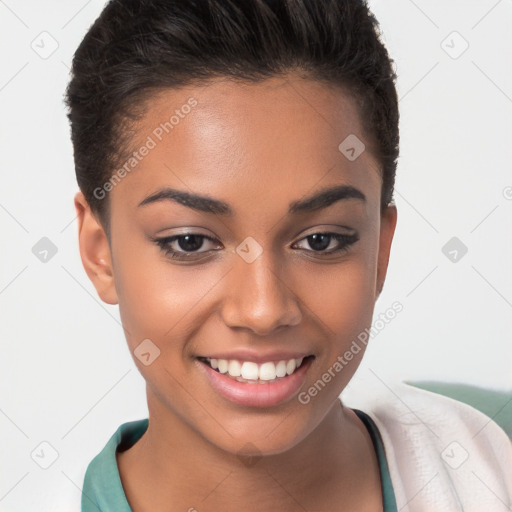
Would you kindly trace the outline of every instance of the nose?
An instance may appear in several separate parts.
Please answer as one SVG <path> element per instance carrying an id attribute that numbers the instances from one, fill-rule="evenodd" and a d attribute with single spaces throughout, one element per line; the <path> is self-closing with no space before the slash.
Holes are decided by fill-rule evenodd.
<path id="1" fill-rule="evenodd" d="M 264 251 L 257 259 L 250 263 L 239 257 L 235 256 L 234 267 L 227 275 L 228 279 L 226 283 L 226 295 L 221 309 L 221 313 L 224 321 L 229 327 L 250 329 L 253 333 L 263 336 L 285 326 L 294 326 L 300 323 L 302 316 L 299 300 L 292 291 L 292 285 L 283 274 L 275 263 L 275 259 L 269 251 Z"/>

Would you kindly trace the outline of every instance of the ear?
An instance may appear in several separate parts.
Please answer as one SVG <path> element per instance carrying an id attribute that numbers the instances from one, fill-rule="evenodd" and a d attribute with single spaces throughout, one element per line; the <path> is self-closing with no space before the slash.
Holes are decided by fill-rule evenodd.
<path id="1" fill-rule="evenodd" d="M 384 285 L 387 271 L 391 247 L 397 221 L 397 209 L 395 205 L 389 205 L 381 215 L 380 235 L 379 244 L 379 248 L 377 272 L 376 292 L 375 301 L 379 297 Z"/>
<path id="2" fill-rule="evenodd" d="M 74 203 L 77 214 L 78 222 L 78 231 L 80 255 L 85 271 L 95 287 L 98 294 L 103 302 L 114 305 L 118 303 L 118 299 L 114 281 L 111 252 L 108 239 L 102 226 L 95 216 L 92 212 L 86 199 L 82 192 L 78 192 L 74 198 Z"/>

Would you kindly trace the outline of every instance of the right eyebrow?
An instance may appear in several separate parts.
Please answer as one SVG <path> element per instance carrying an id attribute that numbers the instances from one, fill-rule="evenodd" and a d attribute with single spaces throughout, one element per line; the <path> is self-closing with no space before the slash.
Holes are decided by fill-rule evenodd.
<path id="1" fill-rule="evenodd" d="M 218 215 L 224 215 L 233 216 L 234 212 L 228 204 L 224 202 L 207 196 L 203 196 L 182 191 L 168 187 L 166 187 L 158 190 L 144 199 L 138 206 L 142 206 L 160 201 L 169 200 L 176 202 L 182 205 L 201 212 L 210 213 Z"/>
<path id="2" fill-rule="evenodd" d="M 302 200 L 293 202 L 289 206 L 289 214 L 308 212 L 325 208 L 341 200 L 354 199 L 358 199 L 364 202 L 366 201 L 366 196 L 358 189 L 349 185 L 340 185 L 332 187 L 325 188 Z"/>

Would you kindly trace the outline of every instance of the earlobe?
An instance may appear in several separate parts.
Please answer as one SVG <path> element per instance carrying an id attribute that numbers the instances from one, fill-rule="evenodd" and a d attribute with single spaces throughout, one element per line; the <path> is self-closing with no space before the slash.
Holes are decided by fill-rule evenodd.
<path id="1" fill-rule="evenodd" d="M 82 263 L 87 274 L 94 286 L 101 300 L 108 304 L 118 304 L 118 299 L 114 279 L 111 253 L 108 239 L 101 224 L 93 213 L 85 197 L 81 191 L 75 195 L 74 202 L 78 220 L 78 230 L 79 246 Z"/>
<path id="2" fill-rule="evenodd" d="M 389 205 L 384 211 L 381 216 L 381 220 L 379 244 L 378 264 L 377 273 L 376 290 L 375 301 L 378 298 L 383 288 L 386 276 L 389 260 L 391 247 L 397 221 L 397 209 L 395 205 Z"/>

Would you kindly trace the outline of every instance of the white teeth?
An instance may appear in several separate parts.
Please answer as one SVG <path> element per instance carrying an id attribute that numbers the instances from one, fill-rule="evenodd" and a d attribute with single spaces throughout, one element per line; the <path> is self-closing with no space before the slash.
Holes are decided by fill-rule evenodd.
<path id="1" fill-rule="evenodd" d="M 272 362 L 266 362 L 261 365 L 259 369 L 259 379 L 262 380 L 272 380 L 276 378 L 276 367 L 274 363 Z"/>
<path id="2" fill-rule="evenodd" d="M 245 362 L 242 364 L 241 371 L 241 376 L 245 379 L 254 380 L 258 379 L 258 367 L 257 363 L 251 362 Z"/>
<path id="3" fill-rule="evenodd" d="M 219 372 L 223 374 L 227 373 L 228 369 L 228 361 L 223 359 L 218 359 L 218 368 Z"/>
<path id="4" fill-rule="evenodd" d="M 286 371 L 288 375 L 292 374 L 295 371 L 296 367 L 296 360 L 294 359 L 292 359 L 288 361 L 286 365 Z"/>
<path id="5" fill-rule="evenodd" d="M 287 361 L 282 359 L 277 364 L 271 361 L 263 363 L 259 365 L 257 363 L 248 361 L 243 362 L 236 360 L 217 359 L 213 358 L 208 360 L 212 369 L 217 369 L 222 374 L 228 374 L 238 380 L 242 379 L 246 381 L 271 381 L 277 378 L 282 378 L 292 374 L 302 363 L 304 358 L 291 359 Z"/>
<path id="6" fill-rule="evenodd" d="M 279 362 L 276 366 L 276 376 L 279 377 L 284 377 L 286 374 L 286 361 L 279 361 Z"/>
<path id="7" fill-rule="evenodd" d="M 238 360 L 230 360 L 228 366 L 228 371 L 229 375 L 235 377 L 239 377 L 241 374 L 241 366 Z"/>

